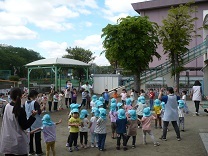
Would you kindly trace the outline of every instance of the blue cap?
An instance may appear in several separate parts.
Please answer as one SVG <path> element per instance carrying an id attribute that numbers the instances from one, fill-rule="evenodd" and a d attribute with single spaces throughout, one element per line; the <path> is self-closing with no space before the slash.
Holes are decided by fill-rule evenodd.
<path id="1" fill-rule="evenodd" d="M 114 98 L 112 98 L 111 101 L 111 103 L 116 103 L 116 99 Z"/>
<path id="2" fill-rule="evenodd" d="M 165 102 L 161 102 L 162 110 L 166 109 L 165 108 Z"/>
<path id="3" fill-rule="evenodd" d="M 140 103 L 145 104 L 146 100 L 145 102 L 145 97 L 144 96 L 140 96 L 139 98 L 138 96 L 138 103 Z"/>
<path id="4" fill-rule="evenodd" d="M 49 114 L 45 114 L 42 119 L 42 122 L 43 126 L 50 126 L 54 125 L 54 122 L 52 122 Z"/>
<path id="5" fill-rule="evenodd" d="M 100 97 L 99 99 L 103 104 L 105 101 L 106 100 L 102 97 Z"/>
<path id="6" fill-rule="evenodd" d="M 73 114 L 74 113 L 79 113 L 79 110 L 77 108 L 73 108 L 75 109 L 72 109 L 71 113 Z"/>
<path id="7" fill-rule="evenodd" d="M 157 100 L 154 100 L 154 105 L 156 106 L 160 106 L 161 102 L 159 99 L 155 99 Z"/>
<path id="8" fill-rule="evenodd" d="M 98 107 L 99 107 L 103 106 L 103 102 L 99 100 L 96 100 L 95 104 L 97 108 Z"/>
<path id="9" fill-rule="evenodd" d="M 97 100 L 97 96 L 95 95 L 92 96 L 92 101 L 95 102 Z"/>
<path id="10" fill-rule="evenodd" d="M 130 119 L 133 120 L 137 120 L 137 117 L 136 110 L 128 110 L 128 114 L 130 115 Z"/>
<path id="11" fill-rule="evenodd" d="M 132 101 L 131 102 L 131 98 L 127 98 L 126 101 L 126 105 L 131 105 Z"/>
<path id="12" fill-rule="evenodd" d="M 124 109 L 120 109 L 116 112 L 118 112 L 118 119 L 126 119 L 125 109 L 124 111 Z"/>
<path id="13" fill-rule="evenodd" d="M 106 109 L 102 108 L 99 108 L 99 113 L 100 111 L 99 117 L 105 120 L 106 118 L 106 112 L 107 114 Z"/>
<path id="14" fill-rule="evenodd" d="M 93 112 L 95 117 L 99 117 L 100 112 L 98 108 L 97 107 L 93 107 L 91 112 L 92 114 Z"/>
<path id="15" fill-rule="evenodd" d="M 111 111 L 116 111 L 116 105 L 117 107 L 116 103 L 111 103 L 110 108 Z"/>
<path id="16" fill-rule="evenodd" d="M 178 107 L 180 108 L 184 108 L 184 101 L 182 100 L 178 100 L 178 104 L 179 102 Z"/>
<path id="17" fill-rule="evenodd" d="M 118 110 L 122 105 L 123 107 L 123 104 L 119 102 L 118 101 L 117 106 Z"/>
<path id="18" fill-rule="evenodd" d="M 84 119 L 86 115 L 89 115 L 88 111 L 86 109 L 82 109 L 80 113 L 80 119 Z"/>
<path id="19" fill-rule="evenodd" d="M 70 104 L 71 111 L 72 110 L 75 108 L 79 109 L 78 108 L 82 105 L 81 104 L 77 104 L 74 103 Z"/>
<path id="20" fill-rule="evenodd" d="M 145 117 L 149 117 L 151 114 L 150 107 L 146 107 L 145 109 L 144 107 L 143 113 L 144 118 Z"/>

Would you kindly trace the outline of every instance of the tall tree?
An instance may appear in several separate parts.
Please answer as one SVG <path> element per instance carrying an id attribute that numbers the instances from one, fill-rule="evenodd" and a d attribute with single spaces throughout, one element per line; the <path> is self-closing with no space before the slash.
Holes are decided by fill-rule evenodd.
<path id="1" fill-rule="evenodd" d="M 32 50 L 29 50 L 25 48 L 16 47 L 10 46 L 0 45 L 0 60 L 1 64 L 0 66 L 0 70 L 10 70 L 12 71 L 12 75 L 14 75 L 16 74 L 21 77 L 26 77 L 27 73 L 27 71 L 25 67 L 23 66 L 26 64 L 43 58 L 40 54 Z"/>
<path id="2" fill-rule="evenodd" d="M 63 56 L 64 58 L 68 58 L 78 60 L 83 62 L 88 63 L 94 60 L 96 58 L 92 55 L 94 54 L 89 50 L 86 50 L 80 47 L 75 46 L 77 47 L 74 48 L 70 47 L 65 50 L 69 53 L 68 54 Z M 85 73 L 84 69 L 82 68 L 77 68 L 75 69 L 73 74 L 79 78 L 80 82 L 81 82 L 85 75 L 82 74 Z"/>
<path id="3" fill-rule="evenodd" d="M 130 70 L 134 76 L 134 89 L 139 91 L 140 87 L 140 74 L 149 67 L 149 62 L 153 61 L 153 55 L 160 59 L 160 55 L 156 51 L 158 41 L 157 32 L 157 24 L 152 22 L 146 17 L 136 16 L 132 17 L 128 16 L 129 17 L 118 19 L 117 24 L 113 25 L 109 24 L 104 28 L 102 30 L 102 37 L 104 38 L 103 45 L 105 49 L 104 53 L 106 57 L 110 63 L 117 62 L 118 65 L 126 70 Z"/>
<path id="4" fill-rule="evenodd" d="M 174 76 L 177 90 L 179 90 L 179 84 L 180 72 L 183 71 L 183 62 L 182 55 L 188 51 L 187 45 L 188 46 L 192 39 L 192 38 L 197 36 L 196 34 L 194 22 L 198 18 L 194 16 L 196 12 L 196 7 L 191 7 L 192 2 L 187 4 L 183 5 L 181 5 L 175 8 L 173 6 L 168 12 L 168 16 L 162 21 L 164 25 L 160 27 L 159 33 L 162 43 L 164 51 L 164 54 L 168 54 L 172 64 L 172 76 Z"/>

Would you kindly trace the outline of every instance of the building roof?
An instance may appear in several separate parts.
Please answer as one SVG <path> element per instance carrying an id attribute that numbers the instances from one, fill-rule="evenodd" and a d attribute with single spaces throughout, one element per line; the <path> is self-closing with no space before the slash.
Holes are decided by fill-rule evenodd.
<path id="1" fill-rule="evenodd" d="M 151 1 L 147 1 L 143 2 L 133 3 L 132 4 L 133 7 L 136 12 L 141 13 L 139 12 L 143 10 L 154 9 L 159 8 L 168 7 L 176 5 L 183 4 L 190 2 L 190 0 L 153 0 Z M 195 3 L 208 2 L 207 0 L 195 0 Z"/>
<path id="2" fill-rule="evenodd" d="M 28 67 L 33 66 L 49 66 L 53 65 L 66 66 L 90 66 L 90 65 L 81 61 L 72 59 L 64 58 L 50 58 L 48 59 L 43 59 L 35 61 L 25 65 L 26 66 Z"/>

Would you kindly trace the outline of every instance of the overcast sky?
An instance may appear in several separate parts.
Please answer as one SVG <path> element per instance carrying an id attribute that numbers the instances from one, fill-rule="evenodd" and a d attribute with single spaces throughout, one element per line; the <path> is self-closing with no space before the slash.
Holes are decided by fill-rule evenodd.
<path id="1" fill-rule="evenodd" d="M 40 53 L 44 58 L 60 57 L 66 54 L 65 48 L 78 46 L 92 51 L 96 57 L 94 62 L 99 65 L 107 65 L 109 64 L 104 55 L 98 56 L 103 49 L 101 36 L 102 30 L 108 23 L 115 24 L 118 18 L 122 17 L 138 15 L 134 10 L 130 3 L 145 1 L 146 0 L 0 0 L 0 44 L 4 44 L 31 49 Z"/>

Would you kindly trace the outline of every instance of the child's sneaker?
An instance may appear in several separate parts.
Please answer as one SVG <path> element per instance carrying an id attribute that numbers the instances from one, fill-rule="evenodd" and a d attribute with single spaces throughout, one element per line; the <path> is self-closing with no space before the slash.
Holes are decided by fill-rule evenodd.
<path id="1" fill-rule="evenodd" d="M 123 147 L 124 152 L 125 151 L 129 149 L 127 147 Z"/>
<path id="2" fill-rule="evenodd" d="M 87 145 L 84 145 L 84 148 L 87 149 Z"/>
<path id="3" fill-rule="evenodd" d="M 120 149 L 119 145 L 117 148 L 116 146 L 116 150 L 120 150 Z"/>
<path id="4" fill-rule="evenodd" d="M 84 148 L 84 146 L 85 145 L 81 144 L 81 148 Z"/>
<path id="5" fill-rule="evenodd" d="M 73 152 L 72 147 L 69 147 L 69 152 Z"/>
<path id="6" fill-rule="evenodd" d="M 96 142 L 96 148 L 98 148 L 98 144 Z"/>
<path id="7" fill-rule="evenodd" d="M 66 143 L 66 147 L 69 147 L 69 143 Z"/>
<path id="8" fill-rule="evenodd" d="M 132 149 L 136 148 L 135 147 L 135 145 L 132 145 Z"/>
<path id="9" fill-rule="evenodd" d="M 79 151 L 78 147 L 76 146 L 75 145 L 74 150 Z"/>
<path id="10" fill-rule="evenodd" d="M 155 143 L 154 144 L 155 147 L 160 145 L 159 142 L 157 142 Z"/>
<path id="11" fill-rule="evenodd" d="M 95 147 L 93 143 L 92 142 L 91 146 L 93 149 Z"/>

